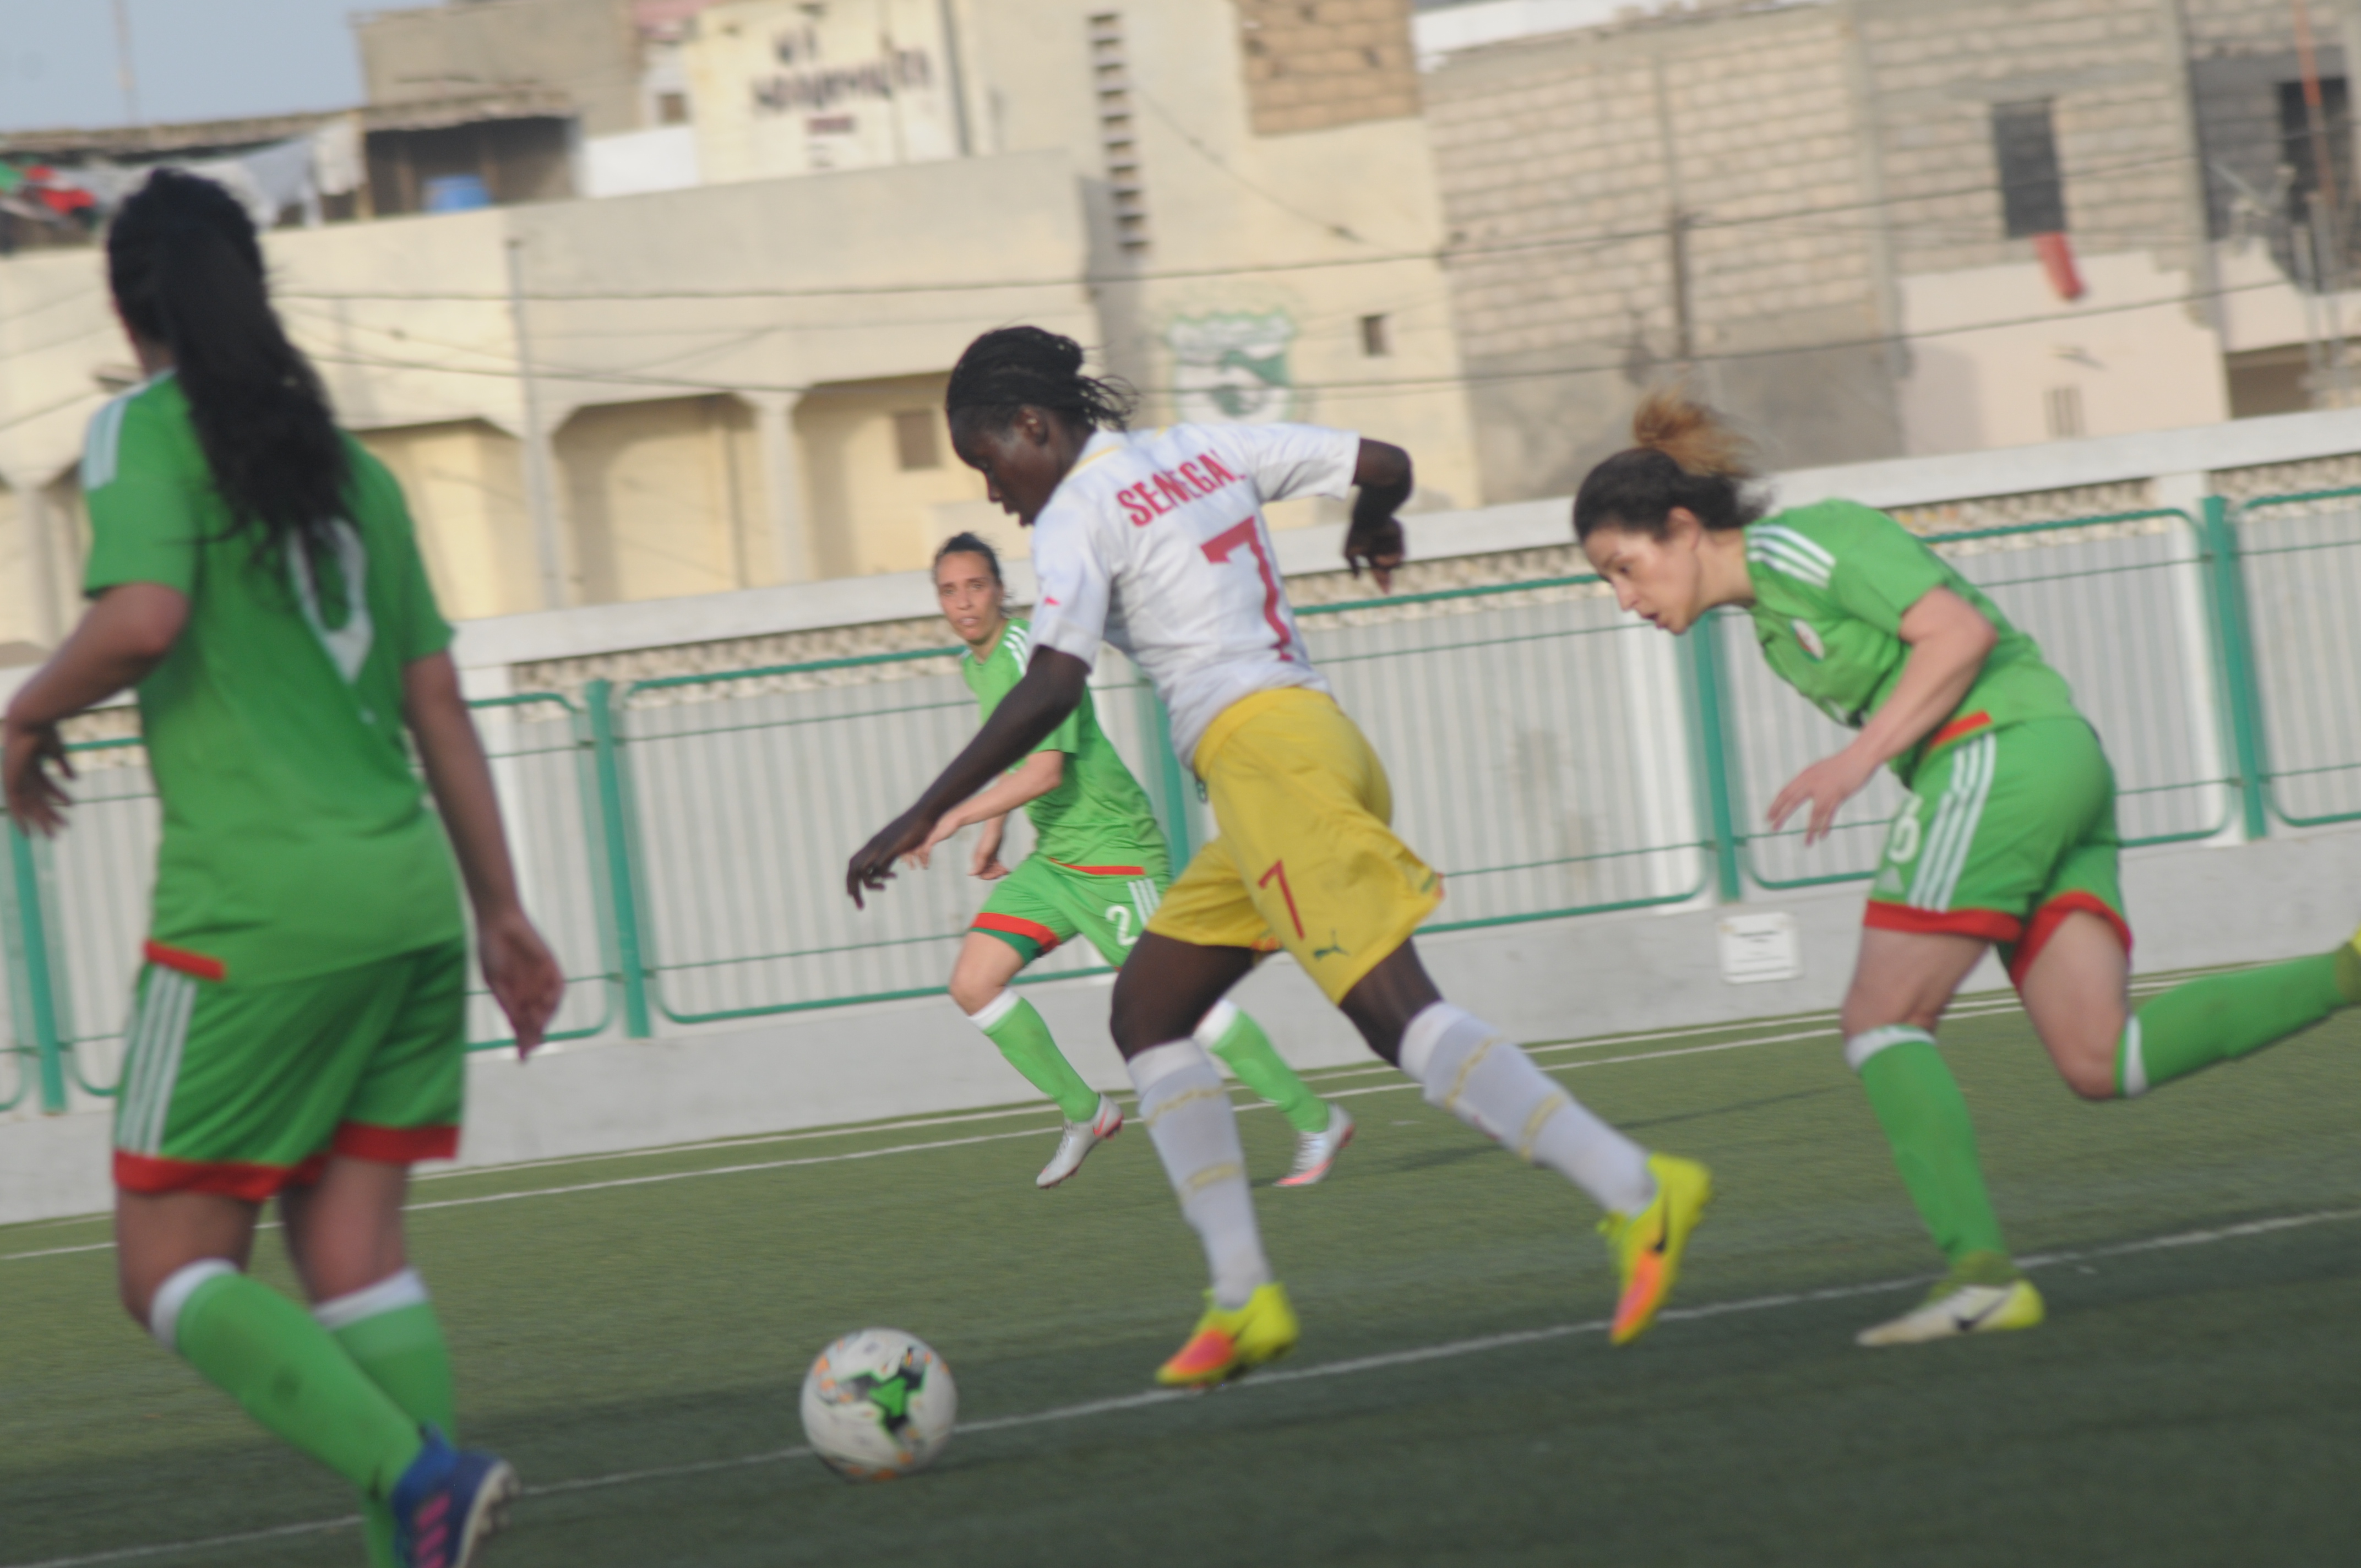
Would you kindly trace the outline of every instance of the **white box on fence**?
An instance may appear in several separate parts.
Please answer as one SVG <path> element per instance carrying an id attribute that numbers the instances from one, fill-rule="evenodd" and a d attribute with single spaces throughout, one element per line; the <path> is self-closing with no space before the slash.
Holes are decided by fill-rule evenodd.
<path id="1" fill-rule="evenodd" d="M 1794 915 L 1777 912 L 1727 916 L 1718 923 L 1721 973 L 1728 983 L 1741 984 L 1795 980 L 1802 975 L 1799 926 Z"/>

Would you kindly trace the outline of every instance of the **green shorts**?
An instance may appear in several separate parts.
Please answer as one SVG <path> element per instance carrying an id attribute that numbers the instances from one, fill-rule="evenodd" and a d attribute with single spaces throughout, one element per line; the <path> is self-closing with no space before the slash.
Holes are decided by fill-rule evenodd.
<path id="1" fill-rule="evenodd" d="M 2019 981 L 2063 918 L 2078 910 L 2097 914 L 2115 929 L 2128 952 L 2132 940 L 2120 893 L 2114 775 L 2095 732 L 2080 718 L 2047 718 L 1969 732 L 1923 761 L 1893 822 L 1865 914 L 1865 925 L 1880 929 L 1969 935 L 1998 943 L 2013 981 Z"/>
<path id="2" fill-rule="evenodd" d="M 1109 965 L 1119 967 L 1144 931 L 1170 880 L 1169 867 L 1160 858 L 1147 865 L 1072 868 L 1036 852 L 998 883 L 970 928 L 1005 942 L 1016 949 L 1028 964 L 1078 935 L 1087 938 Z"/>
<path id="3" fill-rule="evenodd" d="M 332 1153 L 395 1165 L 456 1156 L 465 1087 L 467 944 L 460 940 L 329 974 L 280 984 L 240 987 L 222 980 L 215 961 L 151 943 L 135 993 L 115 1116 L 114 1171 L 117 1188 L 132 1192 L 207 1191 L 260 1202 L 290 1184 L 314 1181 Z"/>

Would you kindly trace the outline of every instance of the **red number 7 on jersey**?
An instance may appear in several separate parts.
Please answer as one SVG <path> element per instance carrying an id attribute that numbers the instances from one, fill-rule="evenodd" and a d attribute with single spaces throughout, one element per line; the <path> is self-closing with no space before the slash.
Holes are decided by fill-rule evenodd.
<path id="1" fill-rule="evenodd" d="M 1227 564 L 1239 545 L 1244 544 L 1252 553 L 1265 589 L 1263 615 L 1276 635 L 1278 651 L 1283 660 L 1292 661 L 1290 630 L 1279 615 L 1280 585 L 1257 529 L 1257 517 L 1250 516 L 1202 545 L 1202 554 L 1216 565 Z"/>

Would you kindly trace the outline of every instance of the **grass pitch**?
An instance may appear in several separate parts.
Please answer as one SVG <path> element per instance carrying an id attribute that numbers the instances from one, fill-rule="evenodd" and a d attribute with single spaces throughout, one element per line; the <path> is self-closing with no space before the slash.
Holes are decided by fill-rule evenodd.
<path id="1" fill-rule="evenodd" d="M 1825 1017 L 1564 1047 L 1541 1057 L 1578 1095 L 1650 1144 L 1711 1162 L 1720 1196 L 1694 1246 L 1675 1311 L 1631 1350 L 1606 1346 L 1612 1273 L 1578 1194 L 1480 1140 L 1384 1068 L 1317 1075 L 1363 1128 L 1325 1186 L 1271 1191 L 1291 1146 L 1275 1113 L 1241 1117 L 1270 1253 L 1305 1321 L 1304 1343 L 1277 1372 L 1207 1397 L 1152 1394 L 1148 1375 L 1193 1321 L 1202 1268 L 1145 1136 L 1134 1129 L 1051 1194 L 1031 1188 L 1055 1124 L 1041 1109 L 448 1176 L 421 1183 L 412 1236 L 456 1346 L 466 1439 L 511 1454 L 531 1487 L 489 1568 L 762 1565 L 885 1561 L 1016 1565 L 1074 1557 L 1126 1563 L 2193 1563 L 2350 1561 L 2361 1423 L 2360 1014 L 2133 1105 L 2081 1105 L 2056 1081 L 2019 1013 L 1997 1004 L 1945 1029 L 2015 1246 L 2036 1258 L 2052 1319 L 2039 1331 L 1928 1347 L 1860 1351 L 1850 1335 L 1911 1300 L 1936 1265 Z M 117 1314 L 100 1223 L 0 1229 L 0 1563 L 346 1564 L 362 1561 L 343 1484 L 283 1450 Z M 961 1383 L 963 1430 L 932 1473 L 888 1486 L 848 1486 L 803 1454 L 795 1401 L 807 1359 L 835 1334 L 871 1322 L 908 1328 L 941 1350 Z M 276 1240 L 264 1238 L 262 1272 L 285 1283 Z"/>

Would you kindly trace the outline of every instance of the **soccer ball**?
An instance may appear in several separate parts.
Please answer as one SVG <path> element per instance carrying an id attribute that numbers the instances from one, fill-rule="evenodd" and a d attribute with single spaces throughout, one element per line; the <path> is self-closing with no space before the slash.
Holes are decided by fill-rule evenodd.
<path id="1" fill-rule="evenodd" d="M 932 1349 L 913 1335 L 889 1328 L 868 1328 L 842 1337 L 827 1347 L 810 1365 L 801 1393 L 801 1415 L 807 1440 L 819 1458 L 840 1475 L 856 1481 L 885 1480 L 917 1472 L 938 1456 L 952 1433 L 957 1413 L 957 1389 L 947 1365 Z"/>

